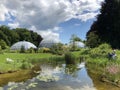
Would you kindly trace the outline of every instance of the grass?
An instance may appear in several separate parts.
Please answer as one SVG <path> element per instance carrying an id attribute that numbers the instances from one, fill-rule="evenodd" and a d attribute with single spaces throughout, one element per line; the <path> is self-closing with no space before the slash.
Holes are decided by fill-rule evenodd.
<path id="1" fill-rule="evenodd" d="M 54 57 L 57 55 L 53 55 L 49 53 L 34 53 L 30 54 L 26 53 L 28 54 L 24 53 L 3 53 L 5 54 L 0 54 L 0 72 L 4 72 L 11 71 L 12 69 L 12 71 L 20 69 L 21 64 L 23 64 L 23 62 L 29 62 L 33 61 L 34 63 L 34 60 L 42 60 L 43 58 L 43 61 L 45 57 L 45 59 L 49 59 L 50 57 Z M 6 58 L 10 58 L 11 59 L 15 61 L 13 62 L 9 62 L 9 64 L 6 60 Z"/>
<path id="2" fill-rule="evenodd" d="M 6 58 L 10 58 L 14 60 L 20 59 L 24 60 L 22 59 L 30 59 L 34 58 L 32 59 L 44 58 L 48 58 L 52 56 L 55 56 L 49 53 L 3 53 L 5 54 L 0 54 L 0 62 L 2 60 L 6 60 Z"/>

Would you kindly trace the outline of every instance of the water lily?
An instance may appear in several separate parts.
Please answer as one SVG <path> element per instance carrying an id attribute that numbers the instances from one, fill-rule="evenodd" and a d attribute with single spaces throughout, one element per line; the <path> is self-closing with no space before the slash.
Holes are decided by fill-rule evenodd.
<path id="1" fill-rule="evenodd" d="M 18 87 L 17 85 L 13 85 L 12 87 L 8 88 L 8 90 L 12 90 Z"/>
<path id="2" fill-rule="evenodd" d="M 39 83 L 31 83 L 25 88 L 28 89 L 29 89 L 33 87 L 33 88 L 37 86 L 36 85 Z"/>

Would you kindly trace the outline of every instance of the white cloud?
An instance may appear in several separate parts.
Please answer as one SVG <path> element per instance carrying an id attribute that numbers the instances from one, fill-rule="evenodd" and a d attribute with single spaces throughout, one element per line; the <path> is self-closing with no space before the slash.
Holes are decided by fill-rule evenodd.
<path id="1" fill-rule="evenodd" d="M 0 4 L 0 21 L 5 21 L 8 17 L 8 11 L 6 7 L 2 4 Z"/>
<path id="2" fill-rule="evenodd" d="M 13 16 L 15 18 L 13 22 L 8 24 L 9 26 L 14 27 L 18 27 L 16 26 L 22 27 L 34 29 L 41 31 L 42 33 L 43 34 L 45 33 L 46 35 L 42 35 L 47 38 L 46 36 L 51 34 L 51 37 L 53 34 L 54 38 L 56 36 L 58 40 L 59 34 L 54 32 L 55 30 L 59 30 L 58 25 L 59 24 L 68 20 L 73 19 L 71 18 L 76 18 L 82 20 L 82 21 L 86 21 L 93 18 L 99 13 L 98 10 L 99 10 L 101 1 L 104 1 L 102 0 L 0 0 L 0 21 L 2 21 L 11 20 Z M 18 23 L 13 23 L 16 22 Z M 50 29 L 53 28 L 55 29 Z"/>
<path id="3" fill-rule="evenodd" d="M 18 28 L 19 27 L 19 23 L 17 22 L 13 23 L 9 23 L 8 26 L 12 28 Z"/>
<path id="4" fill-rule="evenodd" d="M 56 42 L 60 42 L 59 35 L 59 34 L 49 30 L 47 31 L 41 31 L 37 32 L 43 37 L 43 40 L 44 38 L 46 42 L 47 41 L 50 42 L 48 41 Z"/>
<path id="5" fill-rule="evenodd" d="M 84 13 L 86 14 L 79 15 L 77 18 L 81 19 L 82 21 L 86 21 L 92 18 L 96 18 L 94 17 L 99 13 Z"/>
<path id="6" fill-rule="evenodd" d="M 74 26 L 80 26 L 82 24 L 78 23 L 75 23 Z"/>

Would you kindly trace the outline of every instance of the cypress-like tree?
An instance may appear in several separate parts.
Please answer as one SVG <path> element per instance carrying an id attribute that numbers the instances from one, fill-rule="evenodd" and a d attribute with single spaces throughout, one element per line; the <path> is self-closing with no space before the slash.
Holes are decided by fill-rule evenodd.
<path id="1" fill-rule="evenodd" d="M 89 43 L 93 43 L 95 42 L 98 44 L 94 45 L 94 47 L 101 43 L 106 43 L 110 44 L 113 48 L 120 48 L 120 0 L 105 0 L 102 4 L 102 9 L 101 7 L 100 13 L 97 17 L 97 21 L 94 22 L 90 29 L 87 33 L 87 42 L 89 42 Z M 97 40 L 93 41 L 95 40 L 91 40 L 91 42 L 90 41 L 89 39 L 94 37 L 90 37 L 90 33 L 92 32 L 96 32 L 93 34 L 96 34 L 99 39 L 98 42 L 95 41 Z M 87 45 L 90 46 L 89 44 Z"/>

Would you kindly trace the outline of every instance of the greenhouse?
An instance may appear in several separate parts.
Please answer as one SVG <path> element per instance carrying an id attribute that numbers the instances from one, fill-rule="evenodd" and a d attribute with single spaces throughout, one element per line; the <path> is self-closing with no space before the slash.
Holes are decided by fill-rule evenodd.
<path id="1" fill-rule="evenodd" d="M 85 46 L 85 44 L 83 42 L 77 41 L 76 40 L 75 45 L 80 48 L 86 47 Z"/>
<path id="2" fill-rule="evenodd" d="M 24 50 L 27 50 L 31 48 L 37 48 L 35 45 L 30 42 L 26 41 L 21 41 L 19 42 L 18 42 L 12 45 L 10 49 L 13 50 L 20 50 L 22 46 L 26 49 Z"/>
<path id="3" fill-rule="evenodd" d="M 44 39 L 44 41 L 43 39 L 39 45 L 40 48 L 45 47 L 45 48 L 49 48 L 55 44 L 57 43 L 51 40 L 48 40 Z"/>
<path id="4" fill-rule="evenodd" d="M 75 46 L 79 48 L 84 48 L 85 46 L 85 44 L 84 43 L 79 41 L 76 41 L 74 42 Z M 70 47 L 71 46 L 73 43 L 70 43 Z"/>

